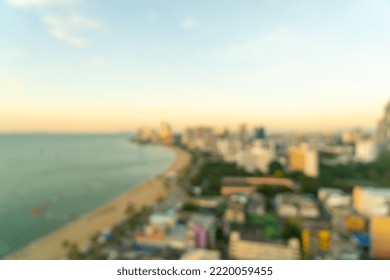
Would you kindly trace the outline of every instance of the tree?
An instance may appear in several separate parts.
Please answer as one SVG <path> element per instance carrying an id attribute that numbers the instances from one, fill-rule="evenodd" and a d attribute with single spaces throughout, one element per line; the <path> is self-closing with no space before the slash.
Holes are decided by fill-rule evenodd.
<path id="1" fill-rule="evenodd" d="M 136 209 L 134 205 L 133 204 L 129 204 L 126 209 L 126 214 L 128 218 L 132 216 L 136 213 Z"/>
<path id="2" fill-rule="evenodd" d="M 291 223 L 285 223 L 283 226 L 282 230 L 281 235 L 284 240 L 287 240 L 291 238 L 300 238 L 301 234 L 299 227 L 295 224 Z"/>
<path id="3" fill-rule="evenodd" d="M 68 258 L 71 260 L 79 260 L 83 258 L 83 256 L 79 250 L 78 244 L 74 243 L 70 245 L 70 248 L 68 254 Z"/>
<path id="4" fill-rule="evenodd" d="M 273 174 L 275 177 L 280 178 L 284 177 L 284 172 L 281 170 L 276 170 Z"/>
<path id="5" fill-rule="evenodd" d="M 69 240 L 65 240 L 62 242 L 62 246 L 65 248 L 67 248 L 71 245 L 70 244 Z"/>
<path id="6" fill-rule="evenodd" d="M 292 192 L 293 191 L 289 188 L 285 186 L 281 185 L 261 185 L 257 187 L 256 191 L 269 197 L 273 197 L 278 193 L 288 192 Z"/>
<path id="7" fill-rule="evenodd" d="M 280 177 L 278 176 L 276 176 L 276 174 L 279 174 L 281 178 L 284 173 L 284 169 L 282 165 L 277 161 L 273 161 L 268 165 L 269 174 L 275 175 L 276 177 Z"/>

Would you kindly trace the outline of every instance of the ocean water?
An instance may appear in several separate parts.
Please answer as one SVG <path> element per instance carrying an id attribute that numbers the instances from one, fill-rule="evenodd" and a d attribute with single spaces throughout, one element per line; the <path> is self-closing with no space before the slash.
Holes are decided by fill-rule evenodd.
<path id="1" fill-rule="evenodd" d="M 65 224 L 117 197 L 143 181 L 156 175 L 168 168 L 174 159 L 174 152 L 159 146 L 140 146 L 129 142 L 129 135 L 37 135 L 0 135 L 0 258 L 25 246 L 31 242 L 59 228 Z"/>

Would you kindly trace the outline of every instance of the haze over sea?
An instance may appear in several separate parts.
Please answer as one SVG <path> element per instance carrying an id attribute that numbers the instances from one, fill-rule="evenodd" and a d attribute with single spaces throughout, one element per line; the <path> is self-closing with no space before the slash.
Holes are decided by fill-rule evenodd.
<path id="1" fill-rule="evenodd" d="M 80 216 L 106 203 L 144 181 L 160 173 L 169 167 L 174 159 L 174 153 L 169 150 L 159 146 L 140 146 L 129 142 L 130 135 L 68 135 L 34 134 L 0 134 L 0 259 L 6 255 L 49 233 Z"/>

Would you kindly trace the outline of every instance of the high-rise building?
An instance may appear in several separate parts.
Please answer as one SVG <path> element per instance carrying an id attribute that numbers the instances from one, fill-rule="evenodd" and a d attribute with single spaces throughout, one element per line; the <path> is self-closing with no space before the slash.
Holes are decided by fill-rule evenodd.
<path id="1" fill-rule="evenodd" d="M 149 142 L 149 141 L 153 142 L 157 141 L 158 138 L 156 134 L 155 130 L 152 129 L 148 127 L 143 127 L 145 128 L 140 128 L 138 132 L 137 133 L 137 139 L 140 141 L 145 142 Z"/>
<path id="2" fill-rule="evenodd" d="M 216 152 L 217 148 L 217 137 L 214 132 L 213 128 L 209 127 L 199 127 L 195 128 L 187 129 L 184 135 L 183 136 L 183 143 L 189 147 L 193 149 L 198 149 L 203 151 L 212 152 Z"/>
<path id="3" fill-rule="evenodd" d="M 343 131 L 341 137 L 342 143 L 345 144 L 352 144 L 362 139 L 363 137 L 362 132 L 361 130 L 357 128 L 357 129 Z"/>
<path id="4" fill-rule="evenodd" d="M 190 146 L 195 140 L 195 129 L 193 128 L 187 128 L 183 134 L 182 140 L 183 144 Z"/>
<path id="5" fill-rule="evenodd" d="M 164 122 L 162 122 L 160 128 L 160 138 L 162 143 L 167 144 L 172 144 L 173 142 L 173 135 L 171 127 L 168 123 Z"/>
<path id="6" fill-rule="evenodd" d="M 368 163 L 372 162 L 376 160 L 378 156 L 378 149 L 376 141 L 372 139 L 367 139 L 369 140 L 361 140 L 356 142 L 355 145 L 355 160 L 359 162 Z"/>
<path id="7" fill-rule="evenodd" d="M 262 127 L 257 127 L 259 128 L 255 128 L 254 133 L 255 133 L 254 137 L 256 138 L 254 139 L 265 139 L 266 137 L 265 129 Z"/>
<path id="8" fill-rule="evenodd" d="M 239 134 L 240 138 L 243 138 L 241 139 L 245 138 L 245 137 L 247 133 L 247 125 L 244 123 L 243 123 L 239 125 Z"/>
<path id="9" fill-rule="evenodd" d="M 384 111 L 383 117 L 379 120 L 377 133 L 378 143 L 381 151 L 383 152 L 390 151 L 390 100 L 386 105 Z"/>
<path id="10" fill-rule="evenodd" d="M 228 137 L 229 133 L 227 128 L 216 128 L 214 131 L 215 136 L 219 137 L 220 138 L 224 138 Z"/>
<path id="11" fill-rule="evenodd" d="M 305 175 L 313 178 L 318 177 L 319 173 L 319 168 L 318 155 L 317 151 L 311 149 L 306 145 L 302 145 L 297 147 L 295 146 L 289 148 L 289 169 L 293 171 L 301 172 Z"/>

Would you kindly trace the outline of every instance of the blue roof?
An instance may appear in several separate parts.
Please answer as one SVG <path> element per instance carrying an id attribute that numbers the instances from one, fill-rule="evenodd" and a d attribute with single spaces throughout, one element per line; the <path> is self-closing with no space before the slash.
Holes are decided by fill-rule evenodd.
<path id="1" fill-rule="evenodd" d="M 357 246 L 365 247 L 370 245 L 370 236 L 368 234 L 362 233 L 352 233 L 352 237 L 354 241 L 359 245 Z"/>

